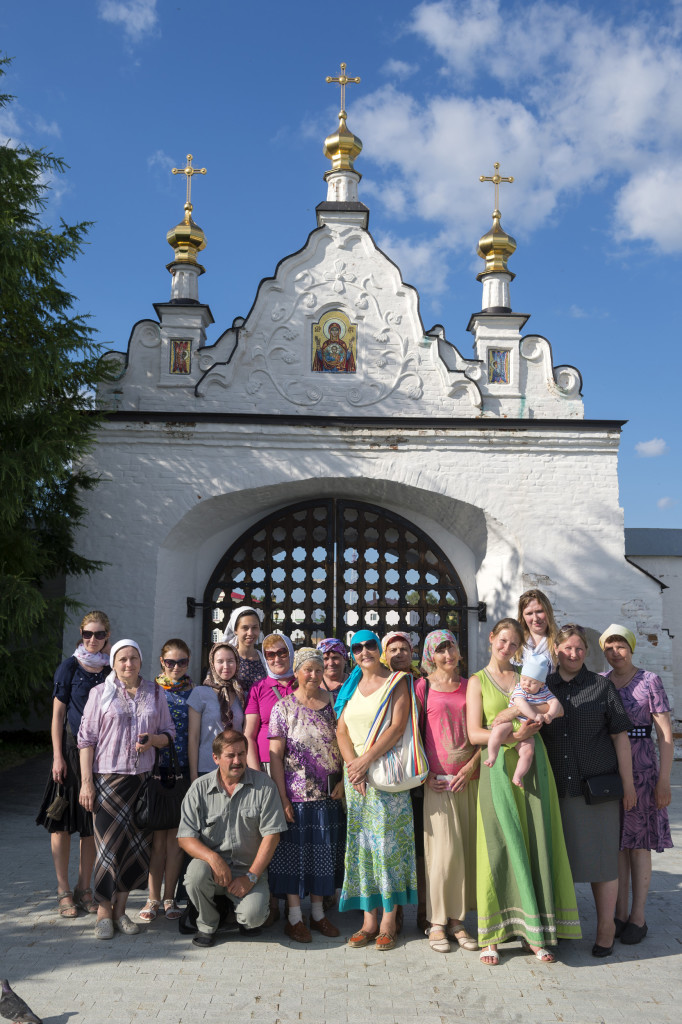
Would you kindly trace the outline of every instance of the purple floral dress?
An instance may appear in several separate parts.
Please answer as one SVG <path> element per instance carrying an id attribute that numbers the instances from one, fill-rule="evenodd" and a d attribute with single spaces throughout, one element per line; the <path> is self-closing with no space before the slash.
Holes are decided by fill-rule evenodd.
<path id="1" fill-rule="evenodd" d="M 637 807 L 623 813 L 622 818 L 620 849 L 648 849 L 660 853 L 673 846 L 670 829 L 667 808 L 657 810 L 654 793 L 659 774 L 659 766 L 654 743 L 650 737 L 630 737 L 631 744 L 634 782 L 637 796 Z M 626 712 L 636 729 L 653 726 L 652 714 L 670 712 L 670 704 L 661 680 L 656 674 L 639 669 L 632 680 L 618 691 Z M 611 673 L 603 673 L 610 678 Z"/>
<path id="2" fill-rule="evenodd" d="M 342 760 L 336 737 L 336 720 L 332 702 L 318 711 L 304 706 L 292 694 L 285 697 L 272 708 L 269 725 L 269 738 L 284 738 L 286 742 L 283 763 L 287 796 L 293 802 L 327 799 L 327 776 L 341 769 Z"/>

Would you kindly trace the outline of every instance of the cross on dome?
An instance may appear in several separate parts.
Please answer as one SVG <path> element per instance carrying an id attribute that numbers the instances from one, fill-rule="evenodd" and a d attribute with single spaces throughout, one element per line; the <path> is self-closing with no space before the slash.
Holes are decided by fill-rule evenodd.
<path id="1" fill-rule="evenodd" d="M 479 179 L 482 182 L 493 182 L 495 191 L 494 196 L 494 210 L 499 214 L 499 186 L 501 182 L 514 183 L 514 176 L 503 177 L 499 174 L 500 162 L 494 162 L 494 169 L 495 173 L 491 176 L 480 176 Z"/>
<path id="2" fill-rule="evenodd" d="M 186 175 L 187 190 L 186 197 L 186 203 L 191 206 L 191 186 L 192 176 L 196 174 L 200 174 L 204 175 L 208 172 L 206 168 L 194 168 L 192 165 L 193 158 L 192 154 L 187 154 L 187 166 L 184 168 L 172 168 L 172 175 L 181 174 Z"/>
<path id="3" fill-rule="evenodd" d="M 340 65 L 341 74 L 338 76 L 327 76 L 325 80 L 328 83 L 339 84 L 341 89 L 341 104 L 340 117 L 346 118 L 345 107 L 345 88 L 347 84 L 358 84 L 362 81 L 360 77 L 351 77 L 346 75 L 347 64 L 343 61 Z"/>

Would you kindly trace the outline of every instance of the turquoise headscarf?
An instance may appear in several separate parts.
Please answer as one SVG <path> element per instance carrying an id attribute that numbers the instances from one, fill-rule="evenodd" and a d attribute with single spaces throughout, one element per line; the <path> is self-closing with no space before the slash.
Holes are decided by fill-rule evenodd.
<path id="1" fill-rule="evenodd" d="M 343 709 L 355 692 L 359 683 L 362 673 L 361 668 L 356 664 L 348 678 L 340 688 L 335 705 L 335 711 L 337 718 L 341 715 Z M 354 644 L 374 640 L 377 645 L 377 649 L 381 652 L 381 643 L 379 638 L 374 632 L 364 629 L 355 633 L 351 639 L 350 645 L 351 651 L 350 657 L 354 663 L 355 659 L 352 650 Z"/>

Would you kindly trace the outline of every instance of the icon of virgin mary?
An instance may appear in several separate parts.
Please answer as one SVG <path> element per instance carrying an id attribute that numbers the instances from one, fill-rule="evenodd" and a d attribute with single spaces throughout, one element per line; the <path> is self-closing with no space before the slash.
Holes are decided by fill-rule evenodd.
<path id="1" fill-rule="evenodd" d="M 350 373 L 355 372 L 356 368 L 355 360 L 351 349 L 344 341 L 345 330 L 337 321 L 331 321 L 324 326 L 325 340 L 316 351 L 313 362 L 313 370 L 317 372 L 340 373 Z"/>

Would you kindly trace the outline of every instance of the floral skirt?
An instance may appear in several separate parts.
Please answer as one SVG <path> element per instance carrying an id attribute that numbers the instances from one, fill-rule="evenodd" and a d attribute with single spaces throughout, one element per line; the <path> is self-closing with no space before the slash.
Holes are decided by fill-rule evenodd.
<path id="1" fill-rule="evenodd" d="M 292 803 L 295 820 L 282 835 L 268 870 L 269 887 L 274 895 L 283 897 L 288 894 L 297 895 L 302 898 L 311 893 L 322 896 L 331 895 L 342 885 L 344 873 L 344 856 L 346 835 L 345 818 L 341 801 L 327 798 L 320 800 Z"/>
<path id="2" fill-rule="evenodd" d="M 395 905 L 417 904 L 417 884 L 412 806 L 409 792 L 391 793 L 382 791 L 368 785 L 365 798 L 361 796 L 349 782 L 345 769 L 344 777 L 348 816 L 344 882 L 339 904 L 339 910 L 358 910 L 369 911 L 382 907 L 389 913 Z"/>

